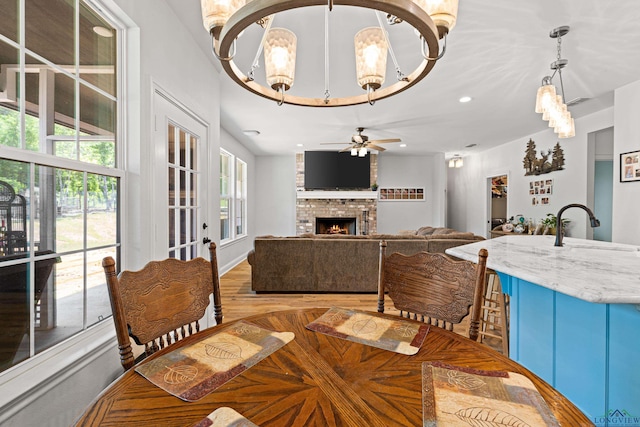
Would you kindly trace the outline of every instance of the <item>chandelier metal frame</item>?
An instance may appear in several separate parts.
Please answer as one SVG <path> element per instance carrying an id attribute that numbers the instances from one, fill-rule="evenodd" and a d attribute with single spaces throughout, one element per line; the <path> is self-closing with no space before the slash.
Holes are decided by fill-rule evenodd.
<path id="1" fill-rule="evenodd" d="M 428 13 L 412 0 L 329 0 L 329 4 L 324 0 L 252 0 L 233 13 L 222 28 L 211 28 L 212 46 L 215 55 L 220 59 L 222 67 L 232 80 L 253 93 L 276 102 L 302 106 L 323 107 L 335 107 L 362 104 L 386 98 L 408 89 L 422 80 L 433 68 L 436 62 L 443 54 L 434 55 L 430 52 L 439 52 L 439 31 Z M 432 58 L 422 54 L 423 59 L 416 69 L 391 85 L 376 90 L 372 93 L 366 93 L 345 97 L 330 98 L 324 97 L 305 97 L 293 95 L 267 87 L 257 82 L 242 72 L 234 62 L 235 42 L 240 33 L 252 24 L 262 21 L 266 17 L 279 12 L 306 7 L 326 5 L 331 9 L 333 5 L 353 6 L 380 11 L 407 23 L 419 33 Z"/>

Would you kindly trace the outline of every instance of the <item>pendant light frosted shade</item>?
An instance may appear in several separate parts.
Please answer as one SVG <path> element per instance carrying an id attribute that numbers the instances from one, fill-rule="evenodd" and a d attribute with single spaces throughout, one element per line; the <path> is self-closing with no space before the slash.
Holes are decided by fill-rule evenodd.
<path id="1" fill-rule="evenodd" d="M 231 15 L 245 4 L 245 0 L 201 0 L 201 9 L 203 20 L 203 24 L 206 30 L 210 32 L 212 28 L 221 28 L 227 21 Z"/>
<path id="2" fill-rule="evenodd" d="M 365 147 L 361 147 L 359 150 L 358 155 L 360 157 L 365 157 L 367 153 L 367 149 Z"/>
<path id="3" fill-rule="evenodd" d="M 551 84 L 543 85 L 538 89 L 536 100 L 535 113 L 543 113 L 548 110 L 551 105 L 555 103 L 556 93 L 555 86 Z"/>
<path id="4" fill-rule="evenodd" d="M 551 110 L 549 121 L 549 127 L 555 128 L 570 118 L 570 114 L 567 109 L 566 104 L 560 102 L 555 109 Z"/>
<path id="5" fill-rule="evenodd" d="M 358 148 L 351 148 L 350 152 L 351 156 L 357 156 L 358 154 Z"/>
<path id="6" fill-rule="evenodd" d="M 563 124 L 560 128 L 558 133 L 558 137 L 561 138 L 567 138 L 574 137 L 575 135 L 575 127 L 574 120 L 575 119 L 571 118 L 568 123 Z"/>
<path id="7" fill-rule="evenodd" d="M 371 88 L 375 90 L 381 87 L 385 79 L 387 53 L 388 45 L 383 30 L 379 27 L 371 27 L 360 30 L 354 37 L 356 65 L 356 69 L 358 85 L 365 89 Z"/>
<path id="8" fill-rule="evenodd" d="M 553 117 L 555 117 L 561 113 L 560 108 L 561 110 L 562 104 L 562 97 L 559 95 L 557 95 L 551 99 L 553 99 L 545 109 L 542 114 L 542 120 L 549 121 Z"/>
<path id="9" fill-rule="evenodd" d="M 297 41 L 296 35 L 292 32 L 283 28 L 271 28 L 264 42 L 265 67 L 267 83 L 275 90 L 282 88 L 286 91 L 290 89 L 294 82 Z"/>
<path id="10" fill-rule="evenodd" d="M 440 39 L 441 38 L 455 27 L 458 9 L 458 0 L 414 0 L 414 2 L 424 9 L 431 18 L 438 29 Z"/>

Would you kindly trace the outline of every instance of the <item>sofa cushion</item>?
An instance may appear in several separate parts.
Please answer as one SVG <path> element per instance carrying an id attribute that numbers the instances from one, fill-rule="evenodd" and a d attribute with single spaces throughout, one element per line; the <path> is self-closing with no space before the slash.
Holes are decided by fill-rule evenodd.
<path id="1" fill-rule="evenodd" d="M 434 232 L 435 228 L 436 227 L 427 226 L 423 226 L 425 227 L 420 227 L 416 232 L 415 234 L 424 236 L 426 235 L 430 235 Z"/>
<path id="2" fill-rule="evenodd" d="M 372 234 L 370 237 L 377 240 L 424 240 L 426 236 L 410 235 L 388 234 Z"/>
<path id="3" fill-rule="evenodd" d="M 458 231 L 453 229 L 442 227 L 438 227 L 430 234 L 433 235 L 448 235 L 454 233 L 458 233 Z"/>

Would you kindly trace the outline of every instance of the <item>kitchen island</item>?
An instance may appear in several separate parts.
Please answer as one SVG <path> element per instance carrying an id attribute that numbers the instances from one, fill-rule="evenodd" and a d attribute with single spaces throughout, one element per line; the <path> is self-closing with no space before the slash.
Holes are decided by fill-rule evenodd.
<path id="1" fill-rule="evenodd" d="M 571 400 L 598 426 L 640 426 L 640 247 L 636 246 L 571 238 L 565 238 L 563 247 L 554 247 L 555 236 L 506 236 L 447 249 L 446 254 L 476 262 L 478 250 L 485 247 L 488 251 L 487 267 L 496 271 L 499 275 L 504 293 L 510 294 L 510 357 L 533 371 Z"/>

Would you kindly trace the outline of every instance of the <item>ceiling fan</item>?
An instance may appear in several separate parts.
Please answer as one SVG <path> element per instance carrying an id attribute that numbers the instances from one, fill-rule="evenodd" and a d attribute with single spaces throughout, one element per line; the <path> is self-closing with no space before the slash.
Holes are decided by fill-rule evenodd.
<path id="1" fill-rule="evenodd" d="M 365 128 L 361 127 L 356 128 L 357 134 L 354 134 L 351 138 L 351 143 L 321 143 L 321 145 L 338 144 L 349 144 L 349 146 L 339 151 L 344 152 L 350 151 L 352 156 L 358 156 L 362 157 L 366 156 L 367 148 L 373 149 L 382 152 L 386 149 L 376 144 L 399 142 L 402 140 L 397 138 L 373 140 L 369 140 L 368 136 L 362 134 Z"/>

